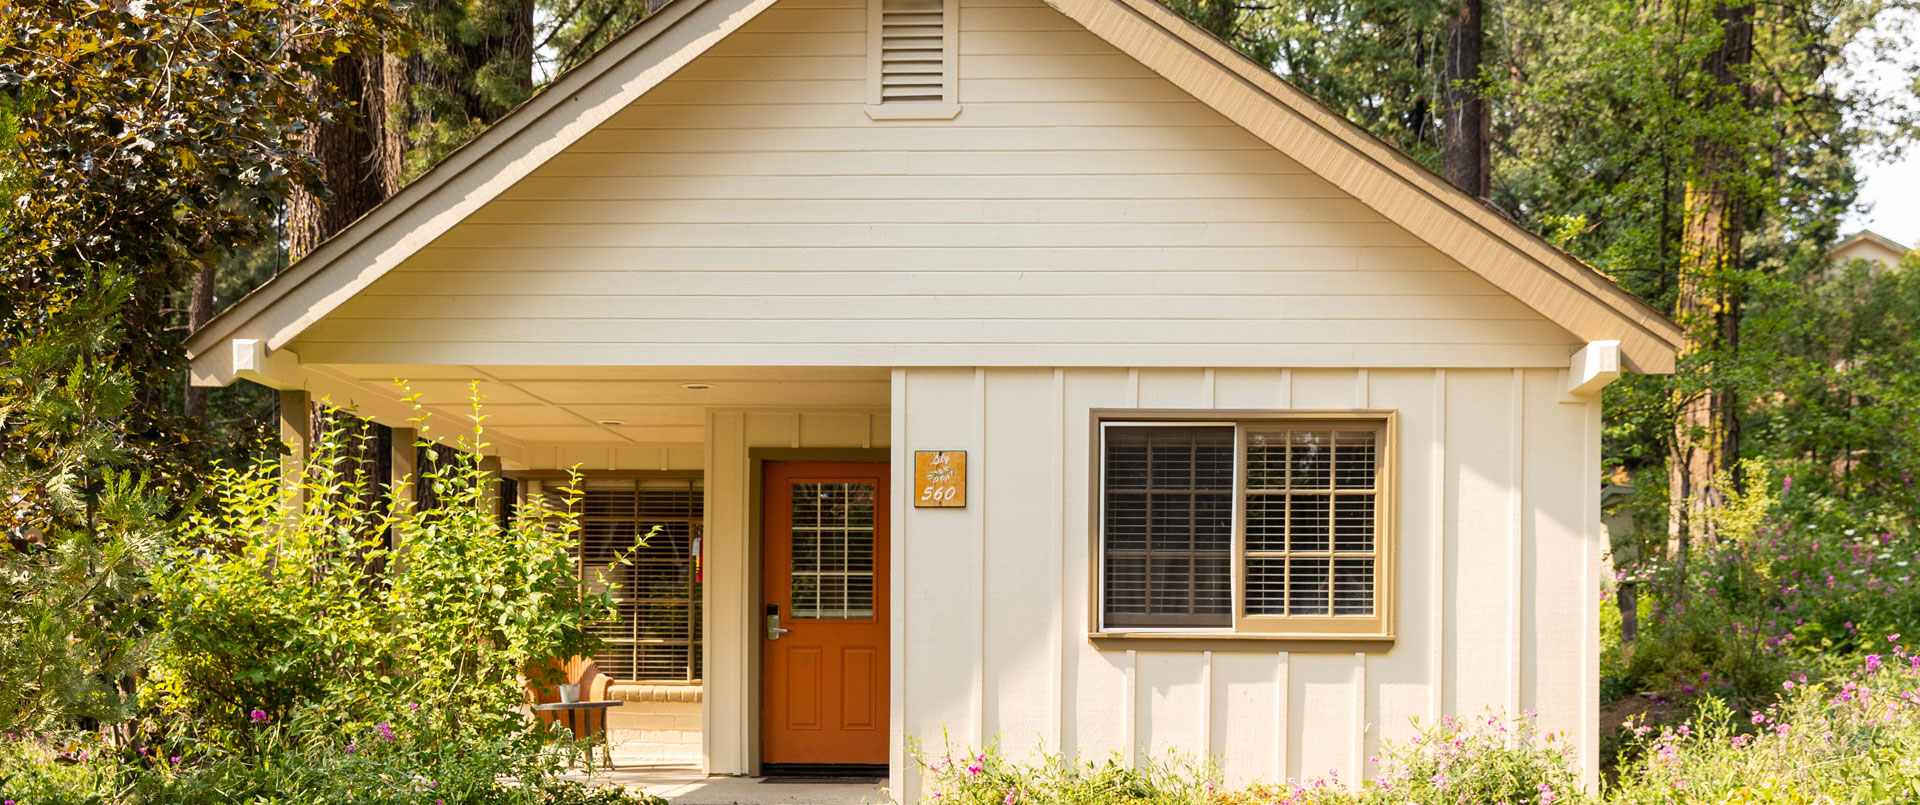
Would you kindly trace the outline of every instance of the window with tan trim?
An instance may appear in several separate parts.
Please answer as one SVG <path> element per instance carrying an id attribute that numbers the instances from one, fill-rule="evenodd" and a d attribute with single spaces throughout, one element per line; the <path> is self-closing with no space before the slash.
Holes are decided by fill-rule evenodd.
<path id="1" fill-rule="evenodd" d="M 1190 633 L 1321 639 L 1391 639 L 1393 412 L 1387 411 L 1186 412 L 1096 411 L 1096 632 L 1112 635 Z"/>

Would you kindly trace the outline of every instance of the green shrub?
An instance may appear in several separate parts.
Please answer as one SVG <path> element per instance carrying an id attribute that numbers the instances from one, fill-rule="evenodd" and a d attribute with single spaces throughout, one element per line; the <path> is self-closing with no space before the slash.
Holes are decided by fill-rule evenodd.
<path id="1" fill-rule="evenodd" d="M 1576 803 L 1584 800 L 1568 742 L 1563 735 L 1536 736 L 1531 715 L 1511 720 L 1492 715 L 1477 719 L 1446 718 L 1404 745 L 1388 744 L 1379 774 L 1357 786 L 1333 777 L 1262 784 L 1234 791 L 1222 787 L 1218 765 L 1173 754 L 1132 767 L 1115 758 L 1096 764 L 1048 756 L 1033 764 L 1010 763 L 995 747 L 955 754 L 949 745 L 938 759 L 929 759 L 915 746 L 912 752 L 924 775 L 927 801 L 948 805 L 1108 805 L 1381 805 L 1485 803 Z"/>
<path id="2" fill-rule="evenodd" d="M 1764 709 L 1735 711 L 1714 699 L 1704 704 L 1694 721 L 1676 726 L 1635 728 L 1641 755 L 1609 793 L 1608 802 L 1632 805 L 1679 802 L 1776 804 L 1829 802 L 1842 803 L 1903 803 L 1920 801 L 1920 659 L 1890 641 L 1885 654 L 1867 654 L 1857 669 L 1824 682 L 1800 677 L 1783 682 L 1783 695 Z"/>
<path id="3" fill-rule="evenodd" d="M 544 671 L 548 660 L 591 653 L 599 644 L 586 627 L 613 614 L 609 593 L 589 593 L 579 584 L 568 550 L 578 528 L 572 513 L 549 511 L 536 499 L 507 524 L 500 523 L 475 450 L 457 452 L 425 467 L 420 483 L 431 486 L 440 505 L 423 510 L 390 493 L 382 500 L 370 493 L 345 432 L 337 427 L 318 439 L 299 485 L 282 485 L 277 461 L 215 472 L 208 493 L 212 507 L 192 517 L 153 582 L 159 628 L 147 690 L 163 712 L 194 722 L 205 740 L 219 731 L 245 736 L 255 710 L 281 720 L 301 707 L 347 723 L 364 725 L 412 704 L 450 728 L 519 730 L 527 725 L 513 716 L 525 699 L 524 674 Z"/>
<path id="4" fill-rule="evenodd" d="M 587 627 L 613 614 L 610 592 L 587 593 L 567 552 L 578 529 L 571 512 L 549 510 L 537 499 L 506 524 L 500 520 L 479 460 L 480 428 L 459 451 L 426 467 L 421 478 L 438 504 L 423 510 L 394 495 L 371 495 L 346 431 L 337 427 L 320 437 L 297 482 L 283 484 L 277 461 L 216 471 L 207 492 L 209 507 L 187 519 L 150 575 L 151 659 L 140 690 L 142 715 L 114 730 L 10 736 L 0 748 L 0 799 L 26 803 L 419 803 L 611 805 L 639 801 L 619 791 L 596 791 L 559 779 L 563 761 L 581 752 L 569 734 L 545 731 L 527 710 L 527 678 L 557 674 L 552 660 L 590 653 L 599 645 Z"/>
<path id="5" fill-rule="evenodd" d="M 948 805 L 1010 805 L 1015 802 L 1054 805 L 1093 805 L 1097 803 L 1135 803 L 1142 805 L 1194 805 L 1216 801 L 1220 795 L 1217 770 L 1210 765 L 1195 762 L 1180 755 L 1171 755 L 1164 761 L 1143 763 L 1137 768 L 1126 765 L 1117 757 L 1098 764 L 1066 760 L 1056 755 L 1044 755 L 1038 764 L 1012 763 L 995 745 L 979 751 L 966 750 L 956 756 L 949 744 L 938 759 L 928 759 L 915 741 L 909 750 L 922 772 L 926 790 L 923 801 Z"/>

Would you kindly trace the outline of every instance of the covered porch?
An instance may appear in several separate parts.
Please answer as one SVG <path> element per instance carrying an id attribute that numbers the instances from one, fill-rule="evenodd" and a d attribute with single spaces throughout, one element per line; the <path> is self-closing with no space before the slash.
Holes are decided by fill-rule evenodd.
<path id="1" fill-rule="evenodd" d="M 248 377 L 281 388 L 281 435 L 298 454 L 317 431 L 315 411 L 346 410 L 381 427 L 392 452 L 381 469 L 397 484 L 416 474 L 425 453 L 412 447 L 418 439 L 452 447 L 475 438 L 476 399 L 485 463 L 499 472 L 503 516 L 536 495 L 563 502 L 560 491 L 577 471 L 584 491 L 577 561 L 585 584 L 613 581 L 622 620 L 605 628 L 608 650 L 570 668 L 586 699 L 621 702 L 607 713 L 606 731 L 616 766 L 678 785 L 697 802 L 703 790 L 666 779 L 759 773 L 761 666 L 760 480 L 764 462 L 867 462 L 884 466 L 894 445 L 890 369 L 866 367 L 485 366 L 422 364 L 300 364 L 292 372 Z M 778 801 L 801 788 L 774 782 L 738 801 Z M 646 546 L 634 549 L 635 536 L 651 534 Z M 629 550 L 631 562 L 614 561 Z"/>

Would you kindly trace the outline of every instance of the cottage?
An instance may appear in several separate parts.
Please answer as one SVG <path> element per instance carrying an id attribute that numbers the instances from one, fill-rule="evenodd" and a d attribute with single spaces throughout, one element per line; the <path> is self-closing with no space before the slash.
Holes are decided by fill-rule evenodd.
<path id="1" fill-rule="evenodd" d="M 664 530 L 620 580 L 626 611 L 595 692 L 622 700 L 614 737 L 719 774 L 883 764 L 904 801 L 920 797 L 910 738 L 1139 761 L 1172 750 L 1219 757 L 1233 780 L 1366 775 L 1377 746 L 1443 714 L 1537 711 L 1542 727 L 1572 736 L 1590 778 L 1596 772 L 1601 388 L 1621 371 L 1671 372 L 1680 330 L 1612 282 L 1462 193 L 1151 0 L 677 0 L 192 337 L 194 383 L 253 382 L 280 389 L 293 441 L 309 399 L 327 398 L 399 430 L 408 426 L 399 377 L 453 430 L 475 379 L 486 397 L 494 459 L 519 496 L 537 495 L 575 465 L 590 477 L 583 574 L 653 523 Z"/>

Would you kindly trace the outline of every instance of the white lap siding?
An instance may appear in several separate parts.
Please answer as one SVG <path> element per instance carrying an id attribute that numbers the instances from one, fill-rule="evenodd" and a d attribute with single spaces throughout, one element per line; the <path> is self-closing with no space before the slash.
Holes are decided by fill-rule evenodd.
<path id="1" fill-rule="evenodd" d="M 950 120 L 871 120 L 866 113 L 865 0 L 782 0 L 301 334 L 293 348 L 308 363 L 979 366 L 1562 366 L 1577 343 L 1568 333 L 1037 0 L 964 0 L 960 4 L 960 115 Z"/>

